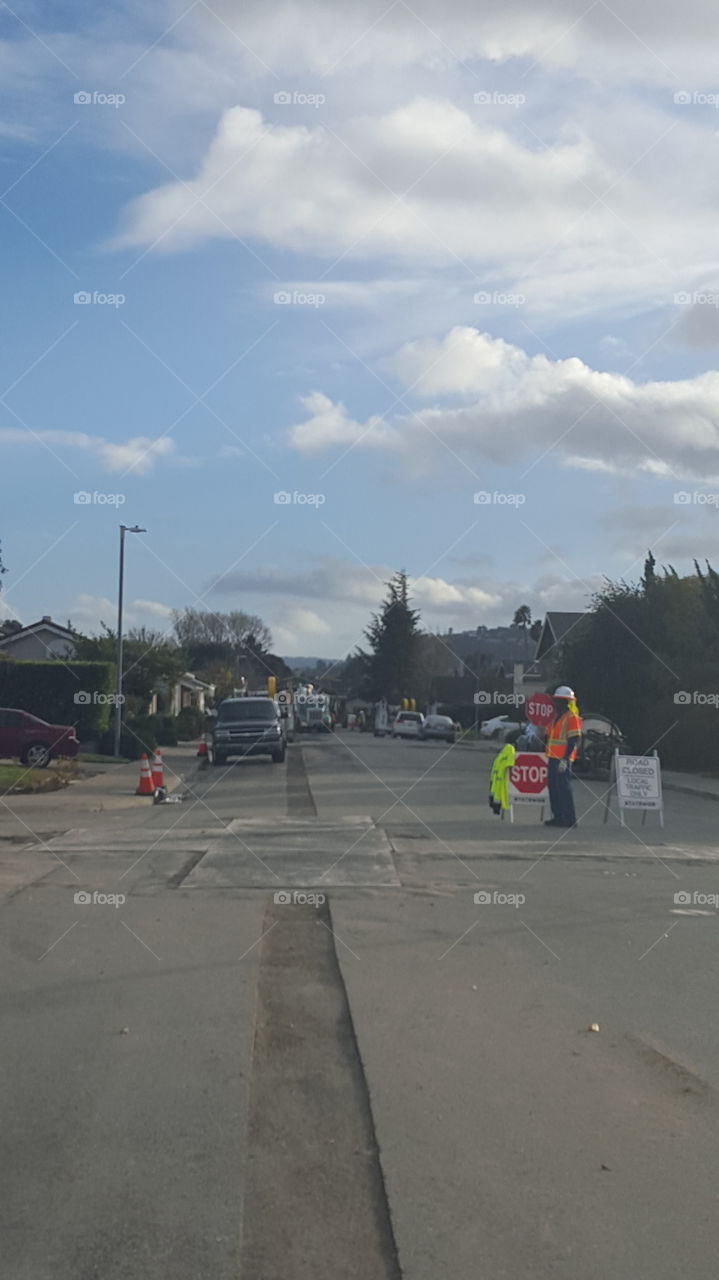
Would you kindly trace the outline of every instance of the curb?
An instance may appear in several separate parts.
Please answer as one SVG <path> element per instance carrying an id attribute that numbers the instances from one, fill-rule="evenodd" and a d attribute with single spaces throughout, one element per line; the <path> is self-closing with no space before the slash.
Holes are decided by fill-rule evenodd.
<path id="1" fill-rule="evenodd" d="M 677 783 L 670 783 L 662 779 L 662 786 L 664 790 L 670 790 L 684 794 L 717 802 L 719 799 L 719 793 L 702 790 Z"/>

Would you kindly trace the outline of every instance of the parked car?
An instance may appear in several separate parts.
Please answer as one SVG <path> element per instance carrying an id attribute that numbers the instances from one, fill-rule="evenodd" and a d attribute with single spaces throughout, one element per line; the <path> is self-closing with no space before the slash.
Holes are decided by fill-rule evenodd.
<path id="1" fill-rule="evenodd" d="M 508 715 L 504 714 L 489 719 L 481 722 L 480 727 L 480 736 L 487 739 L 494 738 L 499 738 L 504 730 L 508 728 L 514 728 L 517 724 Z"/>
<path id="2" fill-rule="evenodd" d="M 420 736 L 423 740 L 438 739 L 454 744 L 456 735 L 454 724 L 451 717 L 435 714 L 425 717 L 420 730 Z"/>
<path id="3" fill-rule="evenodd" d="M 261 754 L 270 756 L 274 763 L 280 763 L 285 759 L 286 743 L 284 726 L 276 703 L 269 697 L 243 697 L 225 699 L 219 706 L 217 718 L 213 730 L 213 765 L 224 765 L 231 756 L 240 757 Z"/>
<path id="4" fill-rule="evenodd" d="M 19 758 L 22 763 L 34 767 L 45 768 L 51 760 L 60 756 L 73 757 L 79 752 L 80 746 L 73 726 L 51 724 L 22 710 L 11 708 L 0 708 L 0 758 Z"/>
<path id="5" fill-rule="evenodd" d="M 392 729 L 391 734 L 392 738 L 403 737 L 411 737 L 416 738 L 420 736 L 421 729 L 424 722 L 424 716 L 419 712 L 401 711 L 396 717 L 392 725 Z"/>

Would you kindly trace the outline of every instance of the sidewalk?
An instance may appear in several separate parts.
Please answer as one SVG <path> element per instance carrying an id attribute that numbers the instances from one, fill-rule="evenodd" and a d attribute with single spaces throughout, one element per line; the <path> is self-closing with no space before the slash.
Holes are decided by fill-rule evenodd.
<path id="1" fill-rule="evenodd" d="M 706 799 L 719 801 L 719 779 L 712 778 L 694 774 L 662 770 L 662 781 L 664 790 L 672 790 Z"/>
<path id="2" fill-rule="evenodd" d="M 32 837 L 31 833 L 46 834 L 51 831 L 65 830 L 79 824 L 86 815 L 129 809 L 141 809 L 152 804 L 151 798 L 135 794 L 139 776 L 139 760 L 124 764 L 80 765 L 93 772 L 95 776 L 74 781 L 64 790 L 34 794 L 0 796 L 0 838 Z M 197 771 L 196 744 L 184 744 L 177 747 L 162 748 L 166 790 L 171 793 L 187 784 Z"/>

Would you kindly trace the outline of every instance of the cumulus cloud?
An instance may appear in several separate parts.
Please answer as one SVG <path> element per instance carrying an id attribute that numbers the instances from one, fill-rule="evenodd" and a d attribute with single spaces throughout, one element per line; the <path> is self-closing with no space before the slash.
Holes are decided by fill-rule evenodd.
<path id="1" fill-rule="evenodd" d="M 364 642 L 363 633 L 370 613 L 377 610 L 386 593 L 385 585 L 394 570 L 388 565 L 362 566 L 338 557 L 321 559 L 304 572 L 294 574 L 273 563 L 251 570 L 233 571 L 216 580 L 207 594 L 258 600 L 270 620 L 275 634 L 288 652 L 289 634 L 297 641 L 320 633 L 315 620 L 320 618 L 334 638 L 334 655 Z M 581 609 L 587 607 L 591 595 L 602 584 L 598 575 L 582 580 L 562 571 L 544 573 L 534 581 L 495 577 L 485 572 L 475 575 L 464 572 L 452 580 L 429 574 L 408 575 L 413 603 L 421 612 L 422 626 L 430 630 L 469 629 L 481 623 L 488 625 L 506 624 L 520 601 L 529 603 L 534 613 L 540 615 L 547 609 Z M 322 601 L 322 612 L 308 605 L 307 601 Z"/>
<path id="2" fill-rule="evenodd" d="M 542 144 L 533 129 L 488 118 L 471 105 L 470 93 L 461 105 L 434 97 L 415 97 L 381 114 L 352 116 L 329 127 L 321 120 L 285 123 L 244 105 L 225 110 L 196 175 L 165 183 L 135 199 L 125 210 L 114 247 L 145 247 L 161 253 L 188 249 L 209 240 L 241 238 L 272 249 L 313 256 L 324 261 L 389 261 L 415 273 L 451 270 L 465 274 L 468 300 L 483 283 L 500 281 L 524 298 L 530 311 L 590 311 L 599 301 L 614 308 L 665 304 L 705 273 L 715 254 L 715 195 L 712 182 L 714 139 L 709 130 L 696 128 L 696 118 L 624 102 L 631 123 L 618 127 L 616 103 L 585 118 L 557 125 Z M 684 234 L 676 235 L 677 189 L 681 188 Z"/>
<path id="3" fill-rule="evenodd" d="M 716 13 L 709 0 L 689 0 L 679 13 L 671 0 L 659 0 L 649 8 L 639 0 L 624 0 L 619 13 L 605 3 L 579 7 L 571 0 L 509 0 L 501 6 L 478 6 L 470 0 L 446 0 L 441 7 L 433 0 L 387 5 L 386 0 L 364 0 L 360 6 L 351 0 L 286 0 L 270 9 L 259 0 L 244 2 L 240 16 L 233 0 L 215 0 L 211 10 L 202 5 L 183 33 L 217 48 L 224 62 L 230 56 L 241 58 L 248 69 L 305 70 L 331 77 L 359 70 L 413 65 L 442 69 L 476 58 L 497 62 L 522 58 L 555 68 L 586 61 L 588 67 L 612 65 L 637 78 L 669 82 L 684 68 L 711 67 L 709 45 L 716 30 Z M 182 0 L 174 0 L 173 8 L 178 14 L 186 10 Z M 229 31 L 239 37 L 233 46 Z"/>
<path id="4" fill-rule="evenodd" d="M 140 599 L 132 600 L 129 606 L 131 612 L 139 614 L 148 614 L 155 618 L 170 619 L 173 613 L 173 609 L 166 605 L 155 601 Z"/>
<path id="5" fill-rule="evenodd" d="M 256 110 L 238 106 L 226 111 L 195 180 L 164 185 L 132 202 L 118 245 L 156 244 L 162 251 L 183 248 L 209 238 L 250 237 L 279 248 L 328 255 L 344 254 L 356 244 L 356 256 L 384 254 L 446 262 L 456 255 L 510 254 L 518 244 L 536 255 L 594 202 L 586 186 L 606 187 L 613 174 L 589 140 L 560 143 L 551 151 L 539 150 L 494 127 L 475 123 L 469 114 L 448 101 L 419 99 L 381 116 L 358 117 L 345 125 L 342 139 L 321 125 L 272 125 Z M 581 238 L 597 241 L 606 215 L 595 211 L 582 220 Z"/>
<path id="6" fill-rule="evenodd" d="M 46 430 L 32 431 L 21 428 L 0 428 L 0 442 L 26 446 L 46 445 L 51 451 L 59 454 L 68 449 L 77 450 L 93 455 L 107 471 L 115 474 L 129 472 L 135 475 L 149 475 L 158 461 L 175 453 L 175 442 L 166 436 L 155 438 L 137 436 L 122 442 L 113 442 L 102 437 L 80 432 L 56 430 Z"/>
<path id="7" fill-rule="evenodd" d="M 408 456 L 417 452 L 419 442 L 432 452 L 432 465 L 445 449 L 465 458 L 475 457 L 499 464 L 529 464 L 550 452 L 568 464 L 590 470 L 633 469 L 658 477 L 695 476 L 702 479 L 719 475 L 719 373 L 712 371 L 686 380 L 639 383 L 617 373 L 597 372 L 575 357 L 556 361 L 542 354 L 531 356 L 518 347 L 469 327 L 457 327 L 444 337 L 405 344 L 391 364 L 402 384 L 414 387 L 414 394 L 425 398 L 459 397 L 463 403 L 419 409 L 416 413 L 396 415 L 378 432 L 373 419 L 364 425 L 349 418 L 342 406 L 334 406 L 318 394 L 305 402 L 311 416 L 290 430 L 290 442 L 307 454 L 334 447 L 391 448 Z"/>
<path id="8" fill-rule="evenodd" d="M 73 625 L 83 632 L 98 633 L 103 623 L 111 627 L 116 624 L 117 602 L 108 598 L 88 593 L 78 593 L 71 602 L 67 610 Z M 143 626 L 156 627 L 158 619 L 170 619 L 172 612 L 171 608 L 159 602 L 139 599 L 126 602 L 124 616 L 126 626 Z"/>

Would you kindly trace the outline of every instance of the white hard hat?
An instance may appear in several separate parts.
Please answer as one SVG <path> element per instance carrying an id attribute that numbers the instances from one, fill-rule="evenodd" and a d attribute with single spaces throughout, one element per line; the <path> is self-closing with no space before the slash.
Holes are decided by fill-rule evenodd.
<path id="1" fill-rule="evenodd" d="M 553 696 L 559 698 L 574 699 L 576 696 L 574 690 L 570 687 L 566 685 L 560 685 L 555 691 Z"/>

